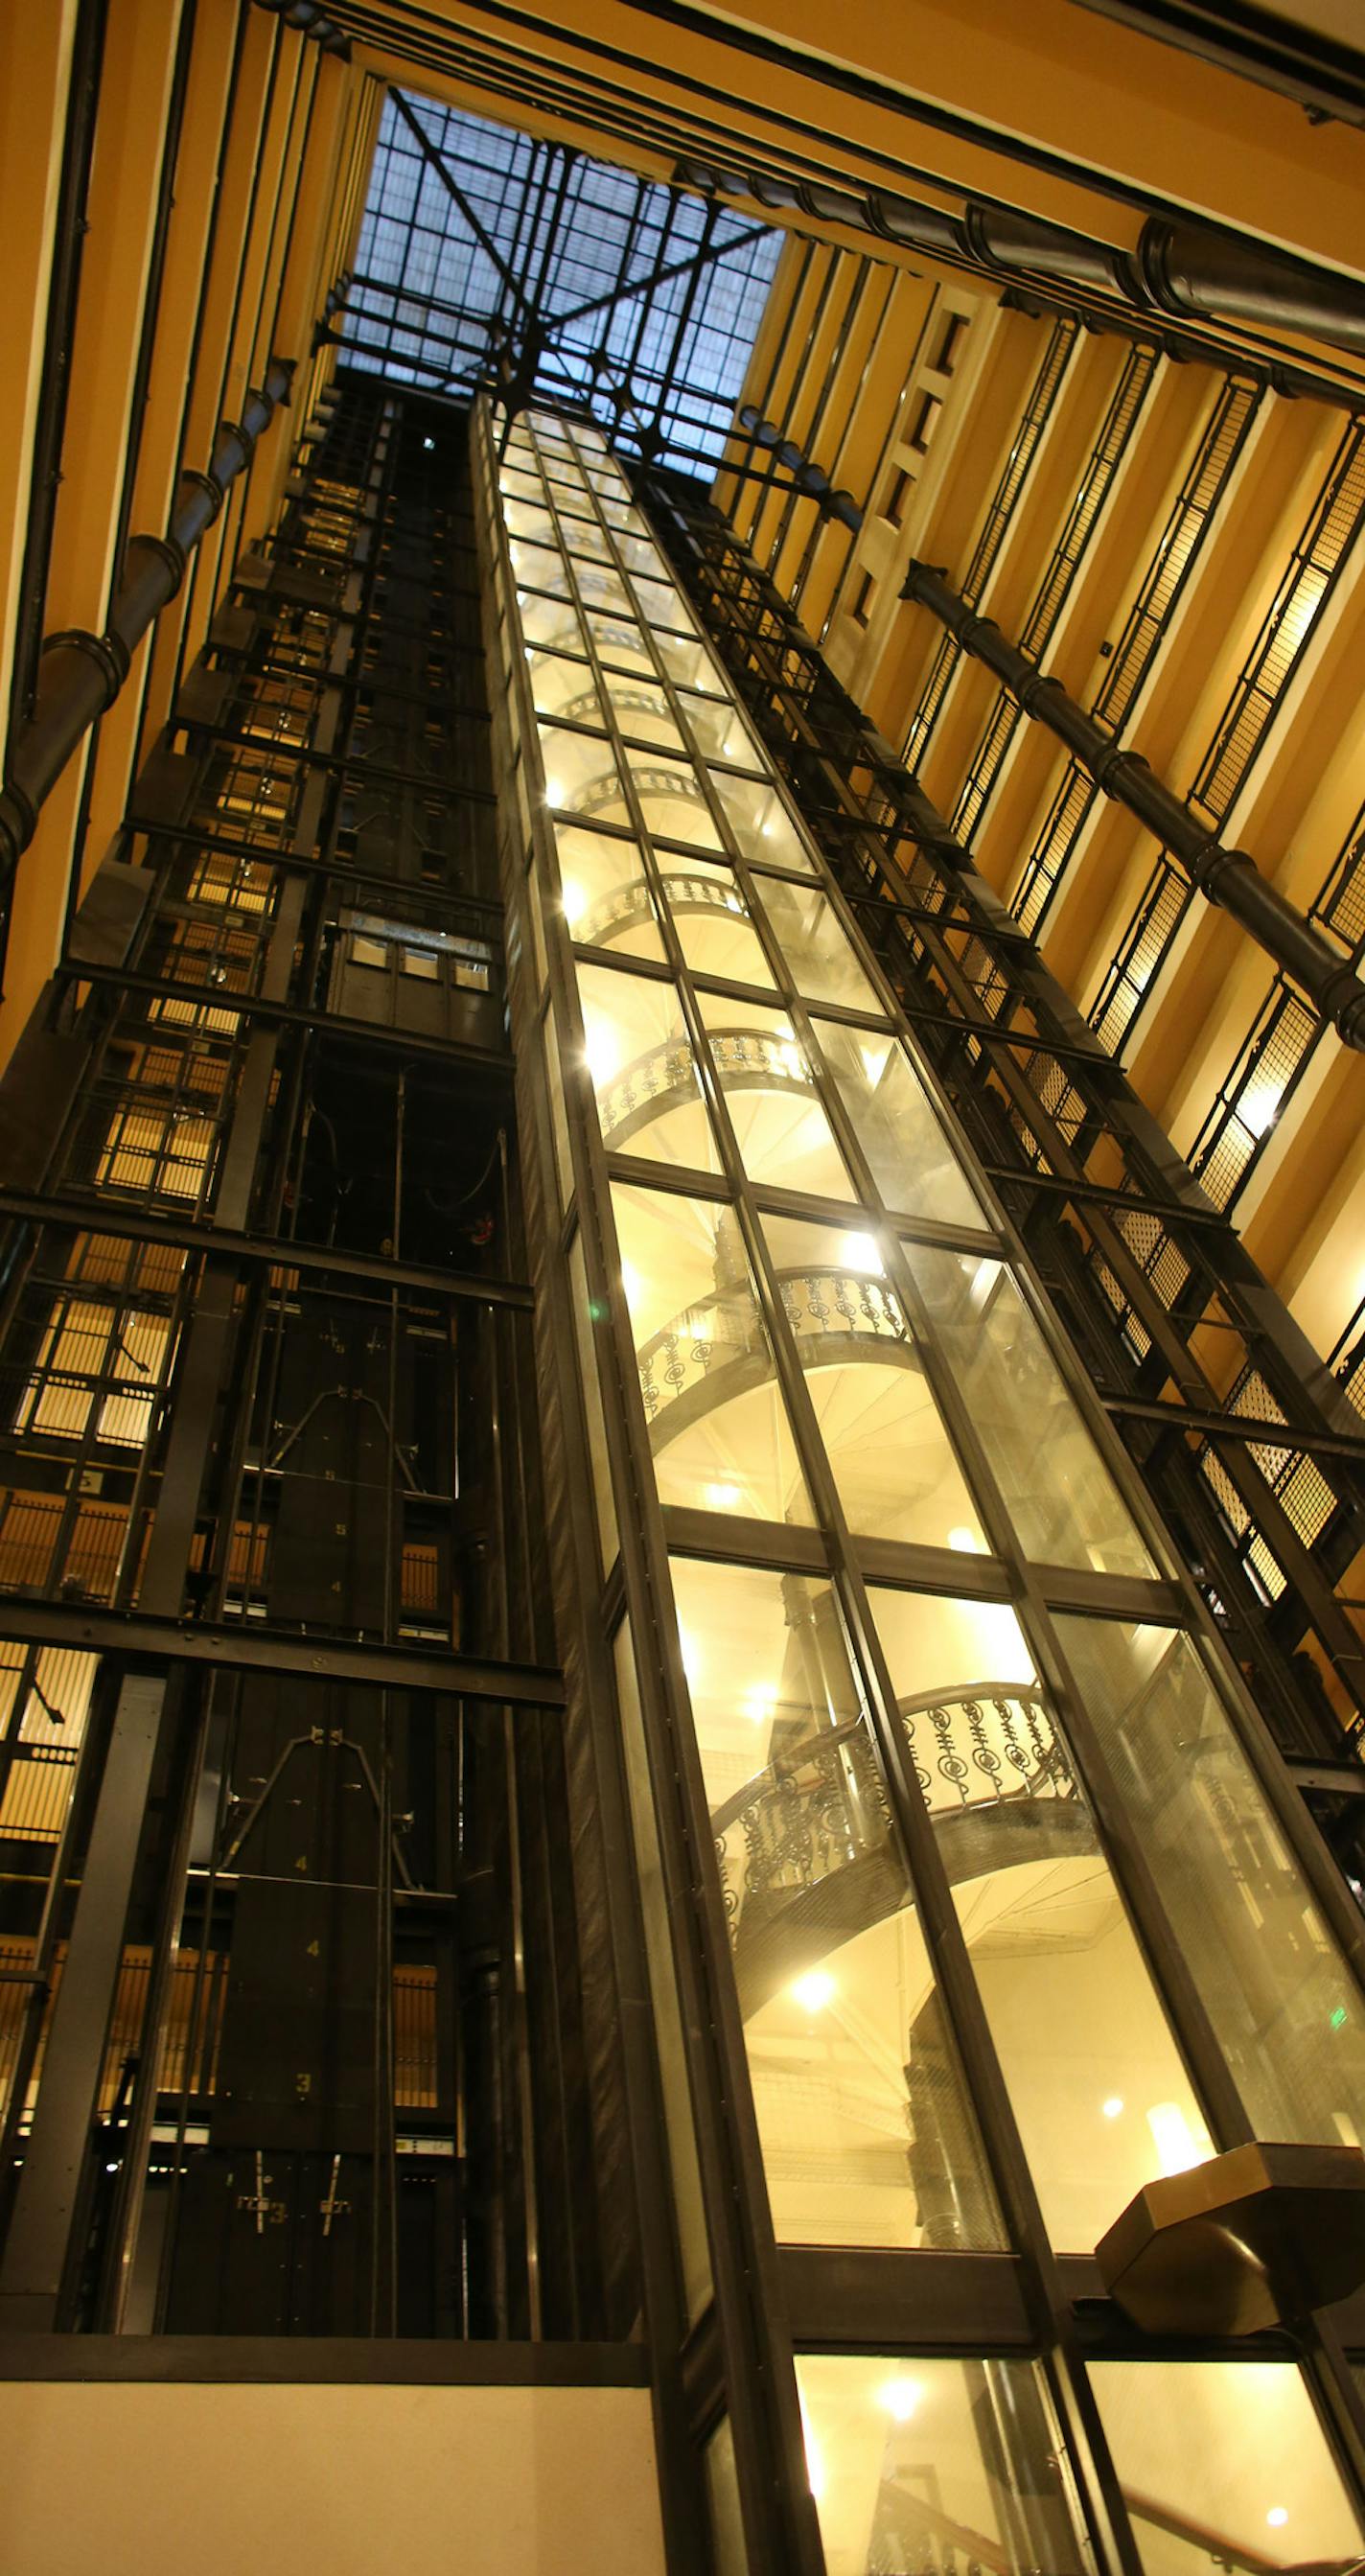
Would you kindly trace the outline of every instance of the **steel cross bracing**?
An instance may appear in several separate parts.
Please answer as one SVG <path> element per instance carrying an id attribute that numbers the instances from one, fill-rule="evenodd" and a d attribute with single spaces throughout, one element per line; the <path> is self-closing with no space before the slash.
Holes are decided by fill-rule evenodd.
<path id="1" fill-rule="evenodd" d="M 463 395 L 483 386 L 515 413 L 536 401 L 585 406 L 629 452 L 708 475 L 722 454 L 782 236 L 706 200 L 393 89 L 386 102 L 356 262 L 341 310 L 324 327 L 349 364 L 433 391 Z"/>
<path id="2" fill-rule="evenodd" d="M 641 493 L 704 622 L 894 982 L 922 1047 L 998 1190 L 1020 1251 L 1046 1286 L 1243 1669 L 1289 1757 L 1327 1754 L 1365 1733 L 1365 1650 L 1340 1581 L 1365 1539 L 1365 1441 L 1359 1416 L 1165 1139 L 911 777 L 848 698 L 727 523 L 670 476 L 642 479 Z"/>

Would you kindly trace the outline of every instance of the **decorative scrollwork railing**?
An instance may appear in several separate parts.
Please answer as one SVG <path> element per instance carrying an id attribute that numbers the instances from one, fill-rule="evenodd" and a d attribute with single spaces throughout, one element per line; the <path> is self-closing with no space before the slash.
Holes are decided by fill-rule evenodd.
<path id="1" fill-rule="evenodd" d="M 656 1451 L 699 1417 L 774 1375 L 774 1364 L 766 1332 L 748 1281 L 741 1281 L 682 1311 L 636 1351 L 651 1445 Z M 881 1280 L 834 1266 L 777 1273 L 783 1304 L 805 1367 L 851 1361 L 920 1367 L 911 1331 L 893 1293 Z"/>
<path id="2" fill-rule="evenodd" d="M 698 1097 L 695 1051 L 687 1039 L 663 1042 L 632 1061 L 598 1093 L 598 1111 L 604 1143 L 609 1149 L 622 1147 L 630 1134 L 659 1114 Z M 808 1068 L 794 1040 L 751 1029 L 709 1030 L 708 1041 L 719 1081 L 725 1090 L 757 1089 L 795 1091 L 813 1097 L 814 1087 Z"/>
<path id="3" fill-rule="evenodd" d="M 652 917 L 652 905 L 642 881 L 637 877 L 611 890 L 577 920 L 573 934 L 581 944 L 601 945 Z M 747 925 L 751 917 L 737 886 L 721 877 L 703 877 L 694 873 L 669 872 L 661 879 L 673 914 L 710 914 L 720 911 Z"/>
<path id="4" fill-rule="evenodd" d="M 727 1919 L 745 2006 L 750 2010 L 807 1963 L 905 1903 L 905 1876 L 892 1848 L 886 1792 L 865 1722 L 858 1718 L 814 1732 L 778 1753 L 770 1764 L 714 1812 L 711 1821 Z M 897 1714 L 914 1771 L 935 1822 L 949 1877 L 961 1881 L 1020 1860 L 1085 1850 L 1094 1842 L 1090 1822 L 1043 1693 L 1033 1686 L 984 1680 L 951 1694 L 935 1693 L 901 1701 Z"/>

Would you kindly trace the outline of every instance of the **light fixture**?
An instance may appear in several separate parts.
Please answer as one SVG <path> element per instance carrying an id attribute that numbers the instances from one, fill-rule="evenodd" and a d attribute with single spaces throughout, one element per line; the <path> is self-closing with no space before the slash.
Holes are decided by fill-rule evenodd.
<path id="1" fill-rule="evenodd" d="M 600 1024 L 590 1025 L 586 1033 L 584 1055 L 588 1070 L 595 1086 L 600 1089 L 613 1078 L 620 1060 L 619 1051 L 613 1034 Z"/>
<path id="2" fill-rule="evenodd" d="M 1156 2148 L 1161 2173 L 1165 2176 L 1176 2175 L 1206 2161 L 1214 2151 L 1207 2130 L 1194 2128 L 1185 2112 L 1179 2105 L 1167 2102 L 1151 2106 L 1145 2115 Z"/>
<path id="3" fill-rule="evenodd" d="M 889 1044 L 882 1045 L 862 1044 L 859 1049 L 864 1072 L 869 1087 L 875 1087 L 879 1082 L 891 1051 Z"/>
<path id="4" fill-rule="evenodd" d="M 575 882 L 567 880 L 562 883 L 561 895 L 563 912 L 566 921 L 571 928 L 580 920 L 587 907 L 587 897 L 583 888 Z"/>
<path id="5" fill-rule="evenodd" d="M 807 2013 L 813 2015 L 825 2009 L 832 2000 L 836 1991 L 835 1981 L 825 1970 L 811 1970 L 793 1982 L 790 1991 L 793 2000 Z"/>
<path id="6" fill-rule="evenodd" d="M 547 777 L 545 783 L 546 802 L 553 807 L 558 807 L 563 804 L 564 792 L 562 782 L 557 778 Z"/>
<path id="7" fill-rule="evenodd" d="M 424 435 L 422 442 L 424 450 L 431 451 L 435 448 L 435 438 L 429 435 Z"/>
<path id="8" fill-rule="evenodd" d="M 881 1253 L 873 1236 L 865 1232 L 842 1236 L 839 1248 L 841 1260 L 853 1270 L 877 1276 L 883 1275 L 884 1265 Z"/>
<path id="9" fill-rule="evenodd" d="M 705 1489 L 708 1508 L 718 1511 L 731 1511 L 738 1505 L 741 1499 L 741 1490 L 736 1484 L 729 1482 L 709 1483 Z"/>
<path id="10" fill-rule="evenodd" d="M 1125 2106 L 1123 2099 L 1117 2096 L 1109 2096 L 1102 2105 L 1103 2116 L 1110 2121 L 1122 2116 Z"/>
<path id="11" fill-rule="evenodd" d="M 770 1721 L 774 1714 L 777 1700 L 776 1690 L 772 1686 L 760 1685 L 750 1690 L 745 1699 L 745 1709 L 750 1720 L 756 1725 L 762 1725 Z"/>
<path id="12" fill-rule="evenodd" d="M 978 1535 L 966 1526 L 956 1526 L 948 1532 L 948 1546 L 956 1552 L 984 1553 L 982 1541 Z"/>
<path id="13" fill-rule="evenodd" d="M 1268 2526 L 1274 2528 L 1282 2528 L 1287 2524 L 1289 2517 L 1287 2508 L 1283 2506 L 1274 2506 L 1267 2512 L 1266 2521 Z"/>
<path id="14" fill-rule="evenodd" d="M 898 2423 L 907 2423 L 917 2411 L 923 2392 L 920 2383 L 910 2378 L 896 2377 L 883 2383 L 877 2391 L 877 2401 L 880 2407 Z"/>

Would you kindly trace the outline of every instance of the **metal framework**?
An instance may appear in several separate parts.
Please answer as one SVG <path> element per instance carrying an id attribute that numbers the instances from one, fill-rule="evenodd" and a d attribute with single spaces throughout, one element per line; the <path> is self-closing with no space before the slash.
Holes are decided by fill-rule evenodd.
<path id="1" fill-rule="evenodd" d="M 580 400 L 629 451 L 703 473 L 720 459 L 782 237 L 769 227 L 732 217 L 695 194 L 636 177 L 575 152 L 393 90 L 385 105 L 354 274 L 330 330 L 353 366 L 462 397 L 487 384 L 515 411 L 534 400 Z"/>

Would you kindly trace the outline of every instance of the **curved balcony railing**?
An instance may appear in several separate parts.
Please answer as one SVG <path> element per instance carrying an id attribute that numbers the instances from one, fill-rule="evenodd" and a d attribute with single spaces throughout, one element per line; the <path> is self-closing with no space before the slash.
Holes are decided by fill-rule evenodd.
<path id="1" fill-rule="evenodd" d="M 623 1149 L 631 1136 L 657 1116 L 698 1098 L 696 1054 L 689 1040 L 664 1041 L 637 1058 L 599 1092 L 598 1111 L 604 1142 L 609 1149 Z M 727 1091 L 755 1090 L 795 1092 L 813 1098 L 814 1083 L 796 1042 L 767 1032 L 742 1029 L 709 1030 L 708 1041 L 720 1086 Z"/>
<path id="2" fill-rule="evenodd" d="M 706 800 L 695 772 L 663 765 L 645 767 L 632 763 L 632 782 L 642 800 L 661 798 L 694 806 L 706 814 L 705 842 L 719 846 Z M 557 810 L 587 819 L 604 814 L 613 806 L 624 804 L 624 791 L 614 765 L 593 779 L 579 783 L 558 800 Z M 702 837 L 688 832 L 671 836 L 684 840 Z"/>
<path id="3" fill-rule="evenodd" d="M 637 1350 L 637 1360 L 651 1445 L 655 1453 L 704 1415 L 774 1376 L 776 1367 L 753 1292 L 743 1280 L 685 1309 Z M 919 1368 L 919 1355 L 898 1301 L 881 1280 L 831 1266 L 777 1273 L 784 1308 L 806 1368 L 865 1361 Z"/>
<path id="4" fill-rule="evenodd" d="M 859 1718 L 813 1733 L 785 1750 L 715 1812 L 711 1822 L 741 1997 L 747 2014 L 828 1950 L 899 1909 L 906 1899 L 906 1879 L 892 1842 L 888 1801 L 869 1733 Z M 1093 1849 L 1093 1829 L 1043 1693 L 1032 1685 L 984 1680 L 953 1692 L 906 1698 L 897 1710 L 906 1748 L 934 1823 L 949 1882 L 957 1883 L 1027 1860 L 1067 1856 Z"/>
<path id="5" fill-rule="evenodd" d="M 643 882 L 637 878 L 614 888 L 581 916 L 574 929 L 579 944 L 602 945 L 654 916 Z M 747 925 L 752 918 L 737 887 L 720 877 L 703 877 L 692 872 L 665 872 L 661 880 L 673 916 L 723 913 Z"/>

